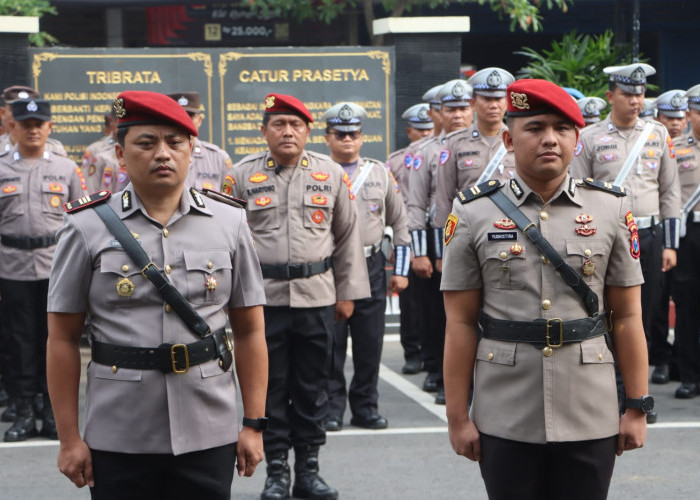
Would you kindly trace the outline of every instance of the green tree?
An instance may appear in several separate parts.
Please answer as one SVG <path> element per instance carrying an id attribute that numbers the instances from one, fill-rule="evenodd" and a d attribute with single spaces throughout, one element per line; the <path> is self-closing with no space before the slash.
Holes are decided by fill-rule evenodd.
<path id="1" fill-rule="evenodd" d="M 45 14 L 57 15 L 56 9 L 50 5 L 49 0 L 0 0 L 0 15 L 5 16 L 30 16 L 41 17 Z M 44 46 L 48 44 L 55 44 L 58 40 L 51 35 L 45 32 L 34 33 L 29 35 L 29 40 L 32 45 L 37 46 Z"/>
<path id="2" fill-rule="evenodd" d="M 250 0 L 250 5 L 253 10 L 262 14 L 278 17 L 290 17 L 299 21 L 310 20 L 318 20 L 329 24 L 335 19 L 352 11 L 362 11 L 365 16 L 365 23 L 369 33 L 372 33 L 372 23 L 374 19 L 374 4 L 380 3 L 390 17 L 399 17 L 417 7 L 426 6 L 432 9 L 448 6 L 453 3 L 476 3 L 480 5 L 489 4 L 494 11 L 502 18 L 506 16 L 510 19 L 510 26 L 511 32 L 518 27 L 523 30 L 536 32 L 542 30 L 542 17 L 539 10 L 544 6 L 548 9 L 559 8 L 565 13 L 574 0 Z"/>
<path id="3" fill-rule="evenodd" d="M 541 53 L 531 48 L 525 48 L 514 53 L 525 56 L 528 60 L 527 65 L 521 68 L 517 76 L 521 78 L 539 78 L 551 81 L 561 86 L 572 87 L 579 90 L 587 96 L 593 96 L 604 97 L 608 86 L 608 77 L 602 71 L 607 66 L 632 64 L 632 51 L 629 45 L 614 45 L 614 36 L 612 30 L 608 30 L 598 35 L 578 34 L 574 31 L 564 36 L 561 41 L 553 41 L 550 50 L 542 50 Z M 645 58 L 640 58 L 640 62 L 647 62 Z M 649 89 L 656 88 L 652 84 Z"/>

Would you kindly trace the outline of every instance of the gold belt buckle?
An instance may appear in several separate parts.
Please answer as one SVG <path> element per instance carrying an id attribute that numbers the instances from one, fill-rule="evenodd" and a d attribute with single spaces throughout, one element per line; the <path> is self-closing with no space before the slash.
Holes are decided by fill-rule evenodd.
<path id="1" fill-rule="evenodd" d="M 145 274 L 147 270 L 151 267 L 152 267 L 157 271 L 159 271 L 159 269 L 157 265 L 153 262 L 151 261 L 141 270 L 141 274 L 147 279 L 148 279 L 146 274 Z"/>
<path id="2" fill-rule="evenodd" d="M 546 346 L 552 348 L 558 348 L 563 346 L 563 321 L 559 318 L 553 318 L 547 320 L 546 325 Z M 550 343 L 550 330 L 554 322 L 558 322 L 559 326 L 559 344 L 554 344 Z"/>
<path id="3" fill-rule="evenodd" d="M 189 360 L 188 349 L 185 344 L 173 344 L 170 349 L 170 353 L 172 368 L 174 373 L 179 374 L 183 374 L 189 372 Z M 177 349 L 183 349 L 185 357 L 185 369 L 177 369 L 176 353 Z"/>

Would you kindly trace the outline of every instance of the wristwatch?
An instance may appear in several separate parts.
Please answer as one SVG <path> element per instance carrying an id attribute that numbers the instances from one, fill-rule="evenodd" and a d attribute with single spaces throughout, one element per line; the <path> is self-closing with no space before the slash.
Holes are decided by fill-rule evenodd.
<path id="1" fill-rule="evenodd" d="M 645 395 L 640 398 L 625 398 L 625 407 L 640 410 L 646 414 L 650 413 L 654 408 L 654 400 L 653 396 L 649 395 Z"/>
<path id="2" fill-rule="evenodd" d="M 256 419 L 248 418 L 244 417 L 242 421 L 242 425 L 245 426 L 250 427 L 256 430 L 260 431 L 264 431 L 268 429 L 269 418 L 264 417 L 260 417 Z"/>

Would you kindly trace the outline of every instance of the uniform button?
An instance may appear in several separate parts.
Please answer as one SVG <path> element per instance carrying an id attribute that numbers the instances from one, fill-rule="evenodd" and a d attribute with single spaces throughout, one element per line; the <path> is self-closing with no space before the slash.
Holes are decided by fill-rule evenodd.
<path id="1" fill-rule="evenodd" d="M 548 264 L 549 262 L 549 260 L 543 255 L 542 254 L 541 259 L 542 263 L 544 264 Z"/>
<path id="2" fill-rule="evenodd" d="M 168 274 L 170 274 L 172 270 L 171 266 L 170 265 L 166 265 L 165 268 L 165 272 Z"/>
<path id="3" fill-rule="evenodd" d="M 592 255 L 592 251 L 588 248 L 584 250 L 584 254 L 585 256 L 590 257 Z"/>
<path id="4" fill-rule="evenodd" d="M 549 310 L 551 307 L 551 301 L 547 299 L 546 299 L 542 301 L 542 308 L 545 310 Z"/>
<path id="5" fill-rule="evenodd" d="M 170 304 L 166 304 L 165 306 L 165 310 L 168 314 L 169 313 L 172 311 L 172 306 Z"/>
<path id="6" fill-rule="evenodd" d="M 543 210 L 543 211 L 540 212 L 540 218 L 545 221 L 548 220 L 549 216 L 547 212 Z"/>
<path id="7" fill-rule="evenodd" d="M 129 270 L 129 266 L 125 264 L 121 268 L 122 272 L 128 272 Z"/>
<path id="8" fill-rule="evenodd" d="M 493 360 L 494 356 L 494 354 L 492 353 L 488 353 L 487 358 L 489 361 Z"/>
<path id="9" fill-rule="evenodd" d="M 600 361 L 602 361 L 604 356 L 603 356 L 602 352 L 601 354 L 600 352 L 598 356 Z"/>
<path id="10" fill-rule="evenodd" d="M 115 365 L 114 365 L 111 367 L 112 373 L 116 373 L 118 370 L 117 366 Z"/>
<path id="11" fill-rule="evenodd" d="M 547 346 L 548 347 L 543 348 L 542 352 L 545 357 L 549 357 L 552 356 L 553 352 L 553 350 L 551 347 Z"/>
<path id="12" fill-rule="evenodd" d="M 169 230 L 166 228 L 164 228 L 162 234 L 163 232 L 163 236 L 167 238 L 169 235 Z"/>
<path id="13" fill-rule="evenodd" d="M 214 266 L 212 261 L 209 261 L 207 264 L 208 269 L 213 269 Z"/>
<path id="14" fill-rule="evenodd" d="M 508 255 L 507 252 L 503 251 L 499 254 L 499 255 L 501 259 L 506 259 Z"/>

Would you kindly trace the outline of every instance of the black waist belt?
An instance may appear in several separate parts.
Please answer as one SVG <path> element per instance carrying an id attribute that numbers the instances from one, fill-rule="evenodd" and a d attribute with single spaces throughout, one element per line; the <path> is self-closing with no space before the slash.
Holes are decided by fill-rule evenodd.
<path id="1" fill-rule="evenodd" d="M 284 279 L 288 280 L 308 277 L 323 273 L 332 268 L 332 257 L 327 257 L 321 261 L 310 263 L 271 265 L 267 265 L 261 264 L 261 268 L 263 277 L 269 279 Z"/>
<path id="2" fill-rule="evenodd" d="M 607 334 L 606 313 L 596 316 L 577 320 L 563 321 L 557 318 L 548 320 L 542 319 L 528 322 L 524 321 L 514 321 L 494 319 L 484 314 L 482 318 L 483 337 L 494 340 L 513 342 L 523 342 L 537 344 L 543 346 L 558 347 L 566 343 L 579 342 L 592 338 Z"/>
<path id="3" fill-rule="evenodd" d="M 157 347 L 142 347 L 122 346 L 100 342 L 93 339 L 91 343 L 92 360 L 97 363 L 118 368 L 140 369 L 144 370 L 157 369 L 166 374 L 172 372 L 180 374 L 188 371 L 190 367 L 217 358 L 221 349 L 226 350 L 226 330 L 222 328 L 198 341 L 188 344 L 163 344 Z"/>
<path id="4" fill-rule="evenodd" d="M 29 250 L 39 248 L 44 248 L 52 246 L 57 242 L 55 235 L 40 236 L 32 237 L 18 237 L 7 235 L 0 235 L 0 243 L 5 246 L 20 249 Z"/>

